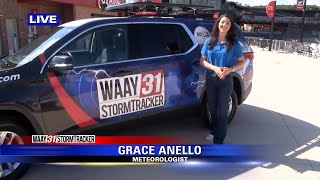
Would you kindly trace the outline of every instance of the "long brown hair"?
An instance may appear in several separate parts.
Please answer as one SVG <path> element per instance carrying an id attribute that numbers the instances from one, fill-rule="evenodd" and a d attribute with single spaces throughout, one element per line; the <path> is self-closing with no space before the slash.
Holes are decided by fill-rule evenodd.
<path id="1" fill-rule="evenodd" d="M 223 17 L 227 17 L 230 21 L 231 25 L 229 31 L 228 31 L 226 36 L 227 44 L 227 51 L 229 51 L 237 40 L 236 37 L 235 31 L 235 27 L 233 18 L 230 15 L 226 14 L 222 14 L 217 20 L 212 29 L 211 34 L 211 40 L 210 38 L 208 49 L 210 49 L 214 46 L 214 42 L 217 40 L 219 33 L 219 24 L 221 20 Z"/>

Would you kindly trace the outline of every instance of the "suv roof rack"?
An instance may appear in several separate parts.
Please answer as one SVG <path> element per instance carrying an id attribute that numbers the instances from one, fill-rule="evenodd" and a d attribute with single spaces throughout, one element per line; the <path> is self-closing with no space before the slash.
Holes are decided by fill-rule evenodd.
<path id="1" fill-rule="evenodd" d="M 226 12 L 226 11 L 217 10 L 215 7 L 211 6 L 192 5 L 182 4 L 164 3 L 166 2 L 160 3 L 148 1 L 144 1 L 146 2 L 141 2 L 125 3 L 117 5 L 100 4 L 102 11 L 113 12 L 119 12 L 126 13 L 126 16 L 134 17 L 141 16 L 151 16 L 168 17 L 172 17 L 195 18 L 209 18 L 211 19 L 216 18 L 219 16 L 214 17 L 214 14 L 217 13 L 221 14 Z M 227 13 L 234 14 L 229 12 Z"/>

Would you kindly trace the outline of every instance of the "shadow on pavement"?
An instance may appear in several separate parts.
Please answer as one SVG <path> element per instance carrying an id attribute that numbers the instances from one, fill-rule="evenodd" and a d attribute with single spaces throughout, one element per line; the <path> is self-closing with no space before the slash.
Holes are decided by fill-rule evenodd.
<path id="1" fill-rule="evenodd" d="M 254 179 L 261 176 L 266 176 L 273 178 L 279 175 L 282 177 L 291 177 L 292 174 L 286 174 L 288 167 L 301 174 L 310 171 L 317 171 L 314 166 L 320 166 L 319 154 L 320 128 L 304 121 L 287 115 L 254 106 L 244 104 L 239 107 L 234 121 L 230 124 L 226 141 L 230 144 L 255 144 L 266 145 L 270 151 L 262 157 L 261 161 L 272 162 L 263 165 L 252 162 L 244 163 L 222 163 L 183 165 L 172 164 L 160 165 L 107 166 L 80 166 L 76 165 L 72 166 L 60 165 L 34 165 L 23 179 L 26 180 L 44 179 L 48 180 L 53 179 L 88 179 L 92 180 L 109 179 L 115 180 L 120 179 L 187 179 L 228 179 L 236 177 L 243 179 L 250 177 Z M 116 135 L 173 135 L 186 136 L 190 137 L 190 143 L 205 144 L 211 144 L 203 139 L 208 131 L 203 125 L 198 118 L 189 118 L 176 117 L 165 119 L 149 119 L 143 122 L 135 122 L 118 129 L 111 134 Z M 111 135 L 106 128 L 98 133 L 101 135 L 106 134 Z"/>

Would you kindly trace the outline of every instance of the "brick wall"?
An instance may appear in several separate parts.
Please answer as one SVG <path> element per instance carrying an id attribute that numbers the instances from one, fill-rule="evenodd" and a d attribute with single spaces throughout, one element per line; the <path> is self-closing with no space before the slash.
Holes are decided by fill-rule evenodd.
<path id="1" fill-rule="evenodd" d="M 76 20 L 81 19 L 91 18 L 91 13 L 100 13 L 101 11 L 97 8 L 84 7 L 82 6 L 74 5 L 74 16 Z"/>
<path id="2" fill-rule="evenodd" d="M 99 8 L 94 8 L 86 7 L 82 6 L 74 5 L 74 12 L 73 10 L 74 14 L 75 20 L 89 18 L 91 18 L 91 15 L 92 13 L 97 14 L 103 14 L 113 16 L 118 16 L 118 13 L 102 12 L 101 11 Z"/>
<path id="3" fill-rule="evenodd" d="M 27 25 L 27 13 L 31 13 L 32 9 L 36 9 L 38 13 L 57 13 L 63 15 L 64 14 L 68 15 L 67 18 L 62 18 L 61 22 L 65 22 L 73 19 L 72 6 L 64 6 L 60 4 L 56 3 L 45 2 L 45 3 L 40 2 L 34 3 L 17 3 L 17 0 L 0 0 L 0 16 L 0 24 L 2 51 L 2 55 L 7 55 L 9 54 L 7 34 L 6 23 L 6 19 L 16 19 L 17 23 L 18 34 L 19 42 L 19 49 L 25 46 L 28 42 L 28 33 L 29 29 Z M 40 35 L 51 31 L 52 27 L 37 27 L 37 33 Z"/>

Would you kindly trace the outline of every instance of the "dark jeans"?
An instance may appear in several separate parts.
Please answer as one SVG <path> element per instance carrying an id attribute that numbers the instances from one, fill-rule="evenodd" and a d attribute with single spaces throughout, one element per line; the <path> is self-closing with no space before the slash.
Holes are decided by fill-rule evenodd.
<path id="1" fill-rule="evenodd" d="M 215 136 L 213 140 L 215 144 L 223 144 L 227 131 L 228 123 L 228 117 L 229 101 L 232 93 L 233 87 L 233 80 L 231 76 L 227 76 L 224 80 L 222 80 L 217 76 L 214 74 L 208 74 L 206 78 L 206 85 L 207 99 L 211 116 L 211 122 L 213 122 L 213 126 L 212 129 L 211 134 Z"/>

